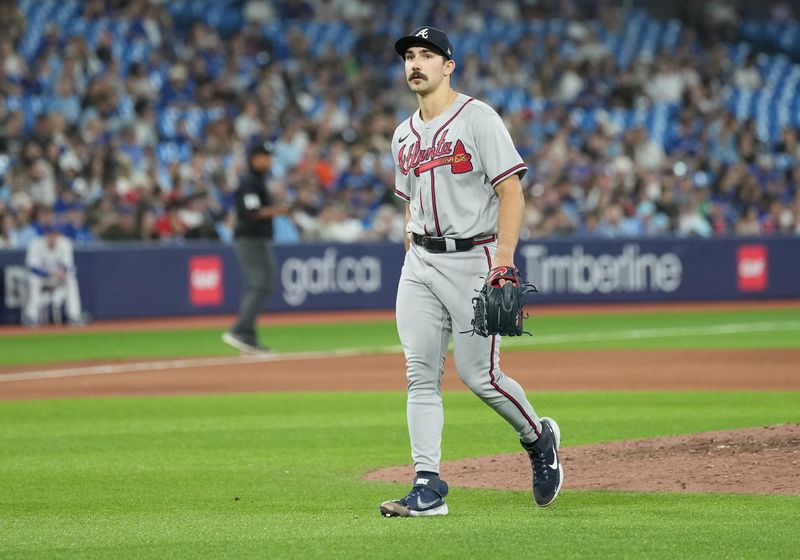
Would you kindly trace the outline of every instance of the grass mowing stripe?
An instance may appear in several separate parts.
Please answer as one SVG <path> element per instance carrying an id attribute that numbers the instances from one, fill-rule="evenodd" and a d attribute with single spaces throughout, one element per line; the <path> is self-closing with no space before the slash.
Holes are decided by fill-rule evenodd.
<path id="1" fill-rule="evenodd" d="M 631 340 L 693 336 L 711 336 L 766 332 L 787 332 L 800 331 L 800 321 L 745 323 L 736 323 L 694 327 L 678 327 L 633 329 L 625 331 L 612 331 L 577 333 L 558 335 L 536 335 L 532 342 L 522 339 L 510 339 L 504 340 L 504 344 L 519 345 L 527 345 L 558 344 L 562 343 L 611 340 Z"/>
<path id="2" fill-rule="evenodd" d="M 127 372 L 139 372 L 220 365 L 231 365 L 272 361 L 290 361 L 314 358 L 344 357 L 375 353 L 393 353 L 402 352 L 402 345 L 345 349 L 337 351 L 328 351 L 285 353 L 276 353 L 263 356 L 252 356 L 186 359 L 57 369 L 34 371 L 0 376 L 0 383 L 4 382 L 108 374 Z M 685 337 L 712 336 L 766 332 L 787 332 L 800 331 L 800 322 L 763 322 L 753 323 L 726 324 L 706 327 L 633 329 L 626 331 L 608 331 L 600 333 L 576 333 L 569 335 L 538 335 L 532 341 L 516 338 L 506 338 L 503 346 L 522 347 L 541 346 L 551 344 L 617 340 L 634 340 Z"/>
<path id="3" fill-rule="evenodd" d="M 510 349 L 558 348 L 568 350 L 616 348 L 695 348 L 699 345 L 722 348 L 800 348 L 800 337 L 794 327 L 800 318 L 800 311 L 789 309 L 731 312 L 673 313 L 561 316 L 534 317 L 527 324 L 537 337 L 508 339 Z M 72 331 L 0 336 L 0 364 L 5 366 L 66 361 L 144 358 L 165 358 L 236 355 L 235 351 L 222 343 L 220 337 L 222 329 L 200 328 L 167 330 L 115 332 Z M 332 351 L 346 349 L 357 351 L 396 351 L 398 338 L 394 321 L 370 321 L 358 323 L 264 326 L 259 329 L 263 340 L 277 352 Z M 607 338 L 610 333 L 636 331 L 651 333 L 654 329 L 686 329 L 686 337 L 665 330 L 668 336 L 640 336 L 625 334 L 615 339 Z M 694 336 L 689 329 L 711 328 L 720 327 L 721 332 Z M 776 331 L 764 330 L 767 323 L 776 323 Z M 748 331 L 746 324 L 758 325 Z M 546 345 L 536 343 L 541 336 Z"/>
<path id="4" fill-rule="evenodd" d="M 197 357 L 202 356 L 235 356 L 239 353 L 222 342 L 221 337 L 223 329 L 215 328 L 114 332 L 71 331 L 54 333 L 43 332 L 30 335 L 18 335 L 0 336 L 0 365 L 14 365 L 108 359 Z M 359 323 L 291 325 L 276 327 L 267 326 L 259 329 L 262 341 L 275 350 L 282 352 L 335 351 L 345 349 L 396 345 L 398 341 L 396 326 L 390 321 Z"/>

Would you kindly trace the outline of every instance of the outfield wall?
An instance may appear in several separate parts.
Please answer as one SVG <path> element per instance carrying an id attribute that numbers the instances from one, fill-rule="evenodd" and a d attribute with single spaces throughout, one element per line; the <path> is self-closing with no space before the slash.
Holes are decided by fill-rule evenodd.
<path id="1" fill-rule="evenodd" d="M 540 293 L 529 297 L 530 303 L 570 303 L 800 298 L 800 237 L 780 238 L 742 238 L 703 240 L 670 239 L 648 240 L 567 240 L 521 243 L 516 258 L 517 265 L 527 271 L 529 279 L 539 287 Z M 108 246 L 75 250 L 83 307 L 98 319 L 191 315 L 235 312 L 241 292 L 239 270 L 231 247 L 218 244 L 189 244 L 178 246 Z M 311 310 L 393 309 L 395 293 L 403 257 L 403 248 L 395 244 L 370 244 L 338 245 L 308 244 L 276 247 L 280 270 L 276 290 L 265 308 L 276 311 Z M 24 251 L 0 251 L 0 293 L 0 323 L 18 323 L 20 307 L 25 295 Z"/>

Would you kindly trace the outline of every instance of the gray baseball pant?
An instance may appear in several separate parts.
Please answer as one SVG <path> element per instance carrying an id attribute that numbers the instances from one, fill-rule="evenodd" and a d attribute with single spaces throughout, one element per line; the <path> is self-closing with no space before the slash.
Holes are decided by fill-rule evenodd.
<path id="1" fill-rule="evenodd" d="M 257 343 L 256 326 L 257 318 L 266 300 L 274 289 L 277 266 L 276 259 L 271 241 L 263 238 L 251 237 L 242 237 L 234 239 L 234 250 L 241 268 L 243 281 L 244 291 L 240 304 L 237 321 L 230 331 L 250 343 Z"/>
<path id="2" fill-rule="evenodd" d="M 523 441 L 531 442 L 537 439 L 541 429 L 539 419 L 520 385 L 500 370 L 500 336 L 485 337 L 471 334 L 473 313 L 472 300 L 489 272 L 496 244 L 473 248 L 469 251 L 433 254 L 413 243 L 406 255 L 397 292 L 396 309 L 397 328 L 406 358 L 408 386 L 407 416 L 413 462 L 416 471 L 439 472 L 443 418 L 441 379 L 451 334 L 453 338 L 455 367 L 462 382 L 509 423 Z"/>

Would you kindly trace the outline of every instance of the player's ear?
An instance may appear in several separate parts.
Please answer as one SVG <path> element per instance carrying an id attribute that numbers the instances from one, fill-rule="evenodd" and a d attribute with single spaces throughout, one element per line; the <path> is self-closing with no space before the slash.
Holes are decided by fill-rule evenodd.
<path id="1" fill-rule="evenodd" d="M 445 62 L 444 75 L 447 76 L 451 75 L 454 72 L 456 65 L 455 61 L 451 59 L 446 59 Z"/>

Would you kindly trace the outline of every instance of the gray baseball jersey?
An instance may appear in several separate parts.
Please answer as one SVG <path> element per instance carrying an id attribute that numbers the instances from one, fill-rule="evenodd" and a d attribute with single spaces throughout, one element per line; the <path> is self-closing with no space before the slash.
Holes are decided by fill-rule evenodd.
<path id="1" fill-rule="evenodd" d="M 395 194 L 410 204 L 411 214 L 409 228 L 412 233 L 441 237 L 468 238 L 497 232 L 497 215 L 499 203 L 494 187 L 513 174 L 524 175 L 527 169 L 499 115 L 485 103 L 459 93 L 456 99 L 449 109 L 428 123 L 422 122 L 418 111 L 398 126 L 392 139 L 392 151 L 396 164 Z"/>
<path id="2" fill-rule="evenodd" d="M 50 292 L 51 301 L 57 301 L 59 297 L 63 298 L 69 321 L 79 323 L 82 318 L 82 308 L 74 261 L 74 250 L 72 242 L 64 236 L 59 235 L 54 246 L 50 247 L 45 236 L 38 237 L 29 244 L 26 254 L 26 265 L 29 271 L 28 288 L 28 295 L 23 312 L 23 318 L 26 323 L 34 325 L 39 322 L 42 303 L 45 292 Z M 58 279 L 55 273 L 60 270 L 64 272 L 64 279 Z"/>

